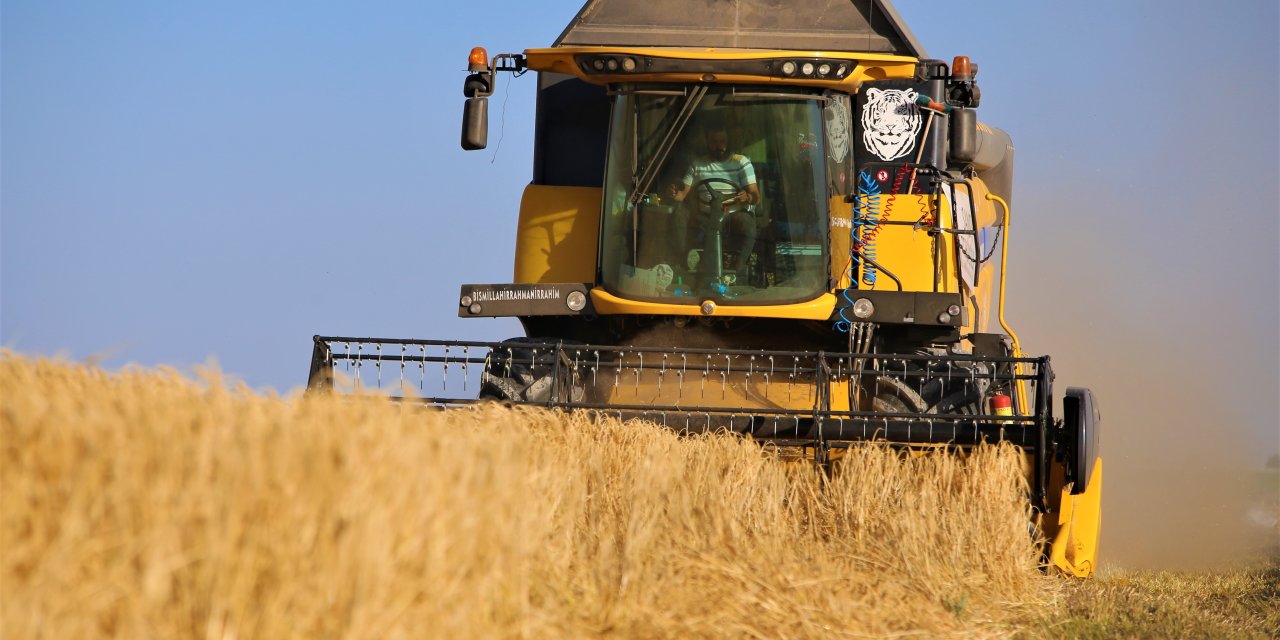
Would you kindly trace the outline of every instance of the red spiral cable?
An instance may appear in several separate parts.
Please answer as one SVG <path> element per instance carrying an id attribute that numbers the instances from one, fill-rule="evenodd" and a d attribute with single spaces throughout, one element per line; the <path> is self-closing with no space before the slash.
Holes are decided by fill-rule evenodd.
<path id="1" fill-rule="evenodd" d="M 902 183 L 906 175 L 906 167 L 905 165 L 897 170 L 890 196 L 896 196 L 890 198 L 884 208 L 879 223 L 866 231 L 863 238 L 859 240 L 858 244 L 860 248 L 874 241 L 876 236 L 885 223 L 891 218 L 891 214 L 894 202 L 901 189 Z"/>

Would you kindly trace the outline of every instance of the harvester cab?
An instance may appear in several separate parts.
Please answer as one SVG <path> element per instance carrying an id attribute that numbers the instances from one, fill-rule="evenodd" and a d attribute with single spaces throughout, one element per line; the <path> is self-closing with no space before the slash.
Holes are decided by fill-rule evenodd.
<path id="1" fill-rule="evenodd" d="M 468 150 L 487 146 L 487 103 L 498 73 L 538 72 L 533 174 L 519 207 L 512 283 L 462 285 L 456 311 L 462 317 L 518 317 L 528 335 L 496 343 L 316 336 L 311 367 L 311 388 L 358 387 L 398 375 L 401 392 L 447 407 L 487 399 L 637 417 L 689 431 L 726 429 L 783 447 L 794 445 L 824 463 L 859 442 L 877 440 L 909 447 L 968 447 L 985 442 L 1009 441 L 1026 451 L 1030 496 L 1054 566 L 1075 575 L 1089 575 L 1095 567 L 1101 484 L 1097 403 L 1088 389 L 1069 389 L 1056 418 L 1049 357 L 1027 357 L 1003 316 L 1014 148 L 1007 133 L 979 122 L 978 66 L 962 55 L 948 63 L 929 58 L 888 0 L 794 2 L 784 13 L 765 0 L 689 3 L 590 0 L 551 47 L 492 56 L 479 47 L 469 55 L 461 145 Z"/>

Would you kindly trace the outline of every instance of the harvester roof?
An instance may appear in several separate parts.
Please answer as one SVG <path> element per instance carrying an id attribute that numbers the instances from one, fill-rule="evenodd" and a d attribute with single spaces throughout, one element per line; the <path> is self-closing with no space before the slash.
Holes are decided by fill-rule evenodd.
<path id="1" fill-rule="evenodd" d="M 925 58 L 926 53 L 889 0 L 588 0 L 555 42 L 554 46 L 611 46 L 733 48 L 859 52 L 880 53 Z"/>

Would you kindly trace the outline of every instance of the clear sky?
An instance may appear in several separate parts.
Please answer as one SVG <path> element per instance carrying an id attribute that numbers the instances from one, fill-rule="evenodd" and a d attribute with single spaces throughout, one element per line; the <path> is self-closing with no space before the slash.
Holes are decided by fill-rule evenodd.
<path id="1" fill-rule="evenodd" d="M 186 367 L 215 358 L 227 372 L 254 384 L 285 390 L 304 384 L 312 334 L 500 339 L 521 333 L 515 321 L 455 319 L 458 284 L 509 281 L 519 194 L 530 178 L 534 75 L 500 82 L 491 106 L 490 150 L 466 153 L 458 148 L 465 56 L 477 44 L 495 53 L 549 45 L 576 11 L 580 2 L 377 3 L 4 0 L 0 8 L 0 343 L 21 352 Z M 1028 351 L 1053 355 L 1061 386 L 1090 385 L 1101 395 L 1110 478 L 1108 504 L 1128 512 L 1190 495 L 1218 468 L 1256 467 L 1280 448 L 1278 420 L 1280 182 L 1280 17 L 1274 0 L 1221 2 L 902 2 L 897 6 L 932 57 L 967 54 L 981 66 L 982 120 L 1009 131 L 1018 147 L 1008 314 Z M 1114 544 L 1139 559 L 1139 547 Z"/>

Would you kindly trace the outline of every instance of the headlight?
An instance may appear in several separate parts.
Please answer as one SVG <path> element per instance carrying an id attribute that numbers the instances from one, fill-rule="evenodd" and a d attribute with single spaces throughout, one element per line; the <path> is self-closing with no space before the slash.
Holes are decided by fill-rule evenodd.
<path id="1" fill-rule="evenodd" d="M 868 298 L 860 298 L 854 302 L 852 309 L 855 316 L 860 319 L 869 319 L 874 313 L 875 309 L 873 304 Z"/>
<path id="2" fill-rule="evenodd" d="M 822 63 L 818 68 L 818 74 L 822 76 L 828 75 L 831 71 L 831 65 L 826 63 Z"/>
<path id="3" fill-rule="evenodd" d="M 805 62 L 801 68 L 801 73 L 806 76 L 813 75 L 814 69 L 814 65 L 811 63 Z"/>
<path id="4" fill-rule="evenodd" d="M 566 304 L 569 309 L 576 312 L 583 310 L 586 304 L 586 296 L 580 291 L 572 291 L 566 298 Z"/>
<path id="5" fill-rule="evenodd" d="M 797 66 L 795 62 L 791 61 L 787 61 L 782 64 L 781 69 L 782 73 L 789 76 L 794 74 Z"/>
<path id="6" fill-rule="evenodd" d="M 623 59 L 622 63 L 622 67 L 624 71 L 630 72 L 636 69 L 637 64 L 634 58 L 628 58 Z"/>

